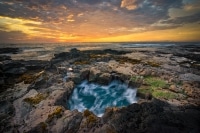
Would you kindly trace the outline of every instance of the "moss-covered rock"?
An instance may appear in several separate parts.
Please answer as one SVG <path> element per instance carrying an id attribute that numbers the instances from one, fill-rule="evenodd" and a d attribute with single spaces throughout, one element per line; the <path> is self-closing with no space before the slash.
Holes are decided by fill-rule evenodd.
<path id="1" fill-rule="evenodd" d="M 42 71 L 38 73 L 32 72 L 26 73 L 19 77 L 18 80 L 20 82 L 24 81 L 25 84 L 31 84 L 32 83 L 43 74 L 44 74 L 44 71 Z M 45 77 L 46 80 L 48 77 Z"/>
<path id="2" fill-rule="evenodd" d="M 48 115 L 48 117 L 47 122 L 51 122 L 54 118 L 60 118 L 61 117 L 64 110 L 64 108 L 60 106 L 58 106 L 52 113 Z"/>
<path id="3" fill-rule="evenodd" d="M 149 61 L 148 60 L 147 65 L 149 65 L 153 67 L 160 67 L 160 63 L 155 62 L 151 61 Z"/>
<path id="4" fill-rule="evenodd" d="M 151 89 L 162 88 L 168 88 L 169 86 L 166 81 L 161 79 L 157 77 L 147 76 L 148 77 L 144 77 L 144 83 L 148 85 L 148 87 L 149 85 Z"/>
<path id="5" fill-rule="evenodd" d="M 88 110 L 86 110 L 83 112 L 83 116 L 87 118 L 86 119 L 85 126 L 87 127 L 91 127 L 95 125 L 98 120 L 97 116 L 93 114 L 93 113 Z"/>
<path id="6" fill-rule="evenodd" d="M 118 56 L 114 57 L 115 60 L 121 64 L 127 63 L 134 64 L 138 64 L 142 61 L 141 60 L 128 58 L 128 57 L 121 56 Z"/>
<path id="7" fill-rule="evenodd" d="M 48 96 L 48 94 L 44 94 L 38 93 L 36 96 L 32 97 L 25 98 L 23 101 L 29 103 L 31 105 L 35 105 L 39 103 L 43 100 L 47 98 L 46 97 Z"/>
<path id="8" fill-rule="evenodd" d="M 85 65 L 90 64 L 90 62 L 86 60 L 78 60 L 80 61 L 76 61 L 75 60 L 74 65 Z"/>
<path id="9" fill-rule="evenodd" d="M 143 85 L 138 89 L 137 94 L 139 97 L 147 99 L 150 99 L 151 95 L 152 96 L 156 98 L 167 99 L 175 99 L 179 96 L 177 94 L 166 89 L 170 88 L 169 87 L 169 84 L 164 80 L 157 78 L 159 77 L 155 77 L 147 76 L 149 77 L 144 77 L 144 85 Z"/>
<path id="10" fill-rule="evenodd" d="M 177 98 L 177 94 L 169 91 L 164 90 L 166 91 L 162 90 L 154 90 L 152 94 L 152 96 L 154 96 L 156 98 L 169 99 L 176 99 Z"/>
<path id="11" fill-rule="evenodd" d="M 139 87 L 137 91 L 137 96 L 144 99 L 151 100 L 152 96 L 152 92 L 154 91 L 150 88 L 150 86 L 143 85 Z"/>

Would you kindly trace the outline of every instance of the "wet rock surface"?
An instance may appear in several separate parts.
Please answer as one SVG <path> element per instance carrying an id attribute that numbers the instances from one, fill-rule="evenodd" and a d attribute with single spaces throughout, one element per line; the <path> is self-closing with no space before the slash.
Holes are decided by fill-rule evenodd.
<path id="1" fill-rule="evenodd" d="M 20 50 L 19 48 L 13 48 L 7 47 L 5 48 L 0 48 L 0 54 L 6 54 L 11 53 L 15 54 L 21 51 Z"/>
<path id="2" fill-rule="evenodd" d="M 154 50 L 142 49 L 135 49 L 113 50 L 109 49 L 103 50 L 95 50 L 81 51 L 77 49 L 72 49 L 68 52 L 57 54 L 49 61 L 40 61 L 32 60 L 28 61 L 20 60 L 13 60 L 8 56 L 0 55 L 0 132 L 52 132 L 56 133 L 73 132 L 93 132 L 97 133 L 106 132 L 118 133 L 147 132 L 192 132 L 196 133 L 200 132 L 200 83 L 199 60 L 199 53 L 198 49 L 191 46 L 179 46 L 171 48 L 158 48 Z M 134 88 L 138 88 L 137 92 L 138 102 L 122 108 L 112 107 L 107 108 L 103 116 L 99 118 L 87 109 L 82 113 L 75 110 L 72 111 L 68 110 L 67 102 L 75 86 L 85 80 L 102 85 L 106 85 L 115 80 L 119 80 Z M 6 49 L 0 49 L 0 54 L 11 53 L 17 53 L 19 49 L 4 48 Z"/>

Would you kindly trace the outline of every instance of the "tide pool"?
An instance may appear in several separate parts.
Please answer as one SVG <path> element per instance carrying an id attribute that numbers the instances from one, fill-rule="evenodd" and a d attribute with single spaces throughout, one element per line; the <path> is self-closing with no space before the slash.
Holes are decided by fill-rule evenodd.
<path id="1" fill-rule="evenodd" d="M 115 81 L 111 82 L 108 86 L 102 86 L 97 84 L 91 83 L 87 83 L 89 82 L 85 81 L 75 88 L 67 103 L 68 106 L 70 110 L 72 110 L 76 109 L 81 112 L 82 112 L 87 109 L 91 111 L 98 116 L 102 116 L 104 112 L 107 107 L 120 107 L 129 105 L 137 102 L 136 93 L 136 89 L 132 88 L 129 88 L 127 84 L 122 83 L 119 81 Z"/>

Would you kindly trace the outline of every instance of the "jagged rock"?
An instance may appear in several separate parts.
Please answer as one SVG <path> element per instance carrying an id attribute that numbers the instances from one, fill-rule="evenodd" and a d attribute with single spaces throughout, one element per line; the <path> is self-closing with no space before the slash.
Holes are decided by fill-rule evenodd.
<path id="1" fill-rule="evenodd" d="M 22 83 L 15 84 L 14 88 L 13 97 L 14 98 L 16 99 L 17 97 L 17 99 L 21 97 L 25 94 L 26 94 L 28 90 L 29 84 L 24 84 L 24 82 L 20 82 Z"/>
<path id="2" fill-rule="evenodd" d="M 4 55 L 0 55 L 0 61 L 11 60 L 11 57 L 9 56 Z"/>
<path id="3" fill-rule="evenodd" d="M 19 48 L 12 48 L 8 47 L 6 48 L 0 48 L 0 54 L 6 54 L 10 53 L 15 54 L 20 51 Z"/>
<path id="4" fill-rule="evenodd" d="M 51 127 L 49 131 L 53 133 L 57 133 L 72 132 L 70 133 L 76 132 L 78 131 L 80 123 L 81 123 L 82 119 L 83 118 L 82 113 L 81 113 L 76 110 L 72 111 L 66 110 L 61 118 L 58 119 L 52 127 Z"/>
<path id="5" fill-rule="evenodd" d="M 69 98 L 69 97 L 71 94 L 74 88 L 74 83 L 71 81 L 64 83 L 63 89 L 61 93 L 59 94 L 56 93 L 54 96 L 57 95 L 58 97 L 53 99 L 55 99 L 55 104 L 57 105 L 61 105 L 65 107 L 66 108 L 68 108 L 66 102 Z"/>
<path id="6" fill-rule="evenodd" d="M 5 73 L 11 75 L 19 75 L 24 73 L 28 70 L 24 67 L 20 67 L 18 68 L 12 68 L 4 72 Z"/>
<path id="7" fill-rule="evenodd" d="M 195 82 L 183 82 L 183 83 L 182 87 L 184 91 L 187 95 L 196 99 L 199 99 L 200 97 L 200 91 L 198 87 L 199 86 L 198 82 L 196 85 Z"/>
<path id="8" fill-rule="evenodd" d="M 103 122 L 105 122 L 109 120 L 109 119 L 113 117 L 114 113 L 118 110 L 120 109 L 116 107 L 109 107 L 105 109 L 105 112 L 103 116 L 102 117 Z"/>
<path id="9" fill-rule="evenodd" d="M 72 76 L 71 75 L 70 80 L 71 80 L 76 84 L 80 84 L 82 80 L 81 79 L 79 74 L 77 74 Z"/>
<path id="10" fill-rule="evenodd" d="M 112 77 L 111 78 L 111 74 L 107 73 L 104 73 L 100 75 L 97 80 L 97 83 L 104 85 L 108 85 L 111 81 Z"/>
<path id="11" fill-rule="evenodd" d="M 99 122 L 100 119 L 98 117 L 88 110 L 85 110 L 83 113 L 83 118 L 80 124 L 79 131 L 78 132 L 80 133 L 84 131 L 87 132 L 93 132 L 95 128 L 95 127 Z"/>
<path id="12" fill-rule="evenodd" d="M 57 120 L 64 115 L 69 115 L 69 119 L 64 122 L 70 121 L 67 126 L 67 123 L 65 123 L 68 128 L 68 129 L 65 130 L 72 129 L 74 129 L 73 132 L 75 129 L 73 128 L 78 126 L 79 125 L 74 122 L 81 121 L 81 119 L 74 119 L 78 116 L 80 116 L 80 115 L 67 112 L 64 107 L 55 105 L 62 105 L 66 106 L 66 100 L 71 93 L 73 89 L 73 85 L 74 86 L 72 81 L 71 81 L 63 84 L 63 88 L 58 88 L 51 93 L 46 99 L 42 101 L 37 105 L 35 105 L 36 109 L 30 110 L 27 113 L 24 117 L 23 119 L 25 123 L 23 123 L 27 126 L 21 127 L 20 127 L 19 131 L 36 132 L 41 132 L 44 130 L 46 131 L 51 129 L 51 126 L 49 125 L 55 125 L 52 123 L 57 123 Z M 71 127 L 72 128 L 69 127 L 72 123 L 76 124 Z M 65 120 L 66 116 L 61 119 Z M 71 115 L 74 115 L 74 117 L 71 117 Z M 61 126 L 63 125 L 58 125 Z M 45 126 L 45 130 L 44 128 Z"/>
<path id="13" fill-rule="evenodd" d="M 164 107 L 168 106 L 171 110 L 173 108 L 172 107 L 163 102 L 162 102 L 158 100 L 154 100 L 151 102 L 146 102 L 139 104 L 134 104 L 127 106 L 129 107 L 122 108 L 118 110 L 111 113 L 113 115 L 109 115 L 107 114 L 111 112 L 106 112 L 103 117 L 105 116 L 109 117 L 104 120 L 104 124 L 105 123 L 111 126 L 114 131 L 119 132 L 125 132 L 129 133 L 133 132 L 133 131 L 137 133 L 142 132 L 163 132 L 167 131 L 176 132 L 188 131 L 191 129 L 188 127 L 192 126 L 193 127 L 193 131 L 197 131 L 199 130 L 198 123 L 198 118 L 194 118 L 196 116 L 191 113 L 180 113 L 180 109 L 176 108 L 173 112 L 164 111 L 163 108 Z M 189 126 L 187 123 L 183 123 L 182 120 L 187 120 L 190 124 Z M 194 113 L 198 113 L 196 115 L 200 113 L 199 111 L 198 111 Z M 171 126 L 175 124 L 177 126 Z"/>
<path id="14" fill-rule="evenodd" d="M 147 76 L 151 75 L 151 70 L 149 69 L 145 69 L 139 74 L 142 76 Z"/>
<path id="15" fill-rule="evenodd" d="M 24 118 L 25 120 L 27 115 L 32 109 L 32 105 L 29 104 L 24 101 L 25 98 L 37 96 L 36 95 L 39 93 L 35 90 L 30 90 L 28 93 L 21 98 L 18 99 L 14 101 L 13 106 L 14 104 L 15 111 L 14 124 L 19 125 L 25 124 L 24 123 Z"/>
<path id="16" fill-rule="evenodd" d="M 46 98 L 47 99 L 43 101 L 37 106 L 46 106 L 61 105 L 66 108 L 68 108 L 66 102 L 66 101 L 69 97 L 72 92 L 74 87 L 74 83 L 71 81 L 61 84 L 61 86 L 54 86 L 54 85 L 48 88 L 48 91 L 51 91 L 51 94 Z"/>
<path id="17" fill-rule="evenodd" d="M 187 81 L 196 81 L 200 82 L 200 76 L 195 74 L 189 73 L 185 73 L 187 74 L 182 74 L 179 76 L 180 80 Z"/>
<path id="18" fill-rule="evenodd" d="M 42 70 L 49 67 L 50 64 L 49 61 L 36 60 L 33 60 L 29 61 L 20 61 L 25 67 L 27 70 L 35 70 L 33 71 L 38 70 Z"/>
<path id="19" fill-rule="evenodd" d="M 173 84 L 169 87 L 169 91 L 170 90 L 177 93 L 179 92 L 183 92 L 182 88 L 179 86 Z"/>
<path id="20" fill-rule="evenodd" d="M 74 49 L 56 55 L 50 62 L 46 61 L 38 61 L 10 60 L 10 57 L 0 56 L 0 85 L 4 86 L 11 84 L 7 90 L 0 95 L 3 100 L 2 95 L 6 97 L 15 97 L 9 100 L 1 102 L 0 112 L 5 114 L 0 114 L 0 132 L 6 132 L 13 124 L 13 127 L 20 130 L 15 132 L 56 132 L 60 133 L 67 132 L 92 132 L 96 133 L 107 132 L 127 132 L 125 133 L 139 132 L 200 132 L 199 121 L 200 112 L 199 105 L 200 105 L 199 76 L 198 65 L 199 55 L 194 52 L 198 48 L 193 49 L 180 46 L 182 49 L 167 48 L 154 50 L 142 50 L 134 49 L 127 59 L 124 54 L 128 53 L 127 51 L 105 50 L 93 50 L 81 51 Z M 118 108 L 107 108 L 104 115 L 100 118 L 91 113 L 87 115 L 76 110 L 72 111 L 68 110 L 66 102 L 73 90 L 74 84 L 71 80 L 77 84 L 86 79 L 92 82 L 96 82 L 102 84 L 107 84 L 114 79 L 124 81 L 131 87 L 136 87 L 140 85 L 140 81 L 128 81 L 137 75 L 154 76 L 167 80 L 171 84 L 169 90 L 163 90 L 169 88 L 151 88 L 145 87 L 142 89 L 159 89 L 160 95 L 165 95 L 161 92 L 167 92 L 174 91 L 177 97 L 171 100 L 165 99 L 158 100 L 154 98 L 148 92 L 140 95 L 138 104 L 132 104 L 126 107 Z M 33 80 L 26 79 L 27 83 L 31 83 L 23 87 L 23 83 L 14 85 L 17 77 L 30 71 L 37 72 L 42 69 L 50 72 L 46 76 L 42 75 Z M 63 74 L 56 73 L 56 66 L 63 66 L 66 68 L 73 67 L 73 75 L 67 76 L 64 69 Z M 32 105 L 22 99 L 38 96 L 38 94 L 49 95 L 44 98 L 40 99 L 37 103 Z M 12 122 L 8 123 L 3 121 L 7 117 L 11 118 L 11 114 L 4 113 L 10 111 L 13 115 L 12 100 L 15 100 L 14 105 L 16 112 Z M 144 65 L 151 59 L 163 64 L 158 68 L 154 67 L 157 64 L 152 64 Z M 179 77 L 183 81 L 183 85 L 179 84 Z M 38 89 L 28 92 L 32 88 Z M 80 61 L 78 65 L 73 62 Z M 179 56 L 184 56 L 184 58 L 179 58 Z M 6 130 L 1 130 L 5 126 Z M 65 76 L 68 78 L 64 81 Z M 4 87 L 0 86 L 1 90 Z M 117 60 L 117 62 L 112 60 Z"/>
<path id="21" fill-rule="evenodd" d="M 102 72 L 94 67 L 92 67 L 91 69 L 90 67 L 89 80 L 88 78 L 89 82 L 92 82 L 97 81 L 97 80 L 101 73 Z"/>
<path id="22" fill-rule="evenodd" d="M 142 81 L 135 81 L 129 80 L 128 85 L 130 87 L 134 88 L 138 88 L 140 85 L 141 87 Z"/>
<path id="23" fill-rule="evenodd" d="M 4 85 L 5 83 L 5 82 L 4 78 L 0 77 L 0 85 Z"/>
<path id="24" fill-rule="evenodd" d="M 151 100 L 152 98 L 152 94 L 150 93 L 146 93 L 145 96 L 146 101 L 147 100 Z"/>
<path id="25" fill-rule="evenodd" d="M 9 132 L 10 131 L 12 127 L 12 122 L 11 124 L 12 118 L 13 114 L 14 116 L 15 111 L 13 106 L 11 102 L 4 100 L 6 101 L 0 101 L 0 106 L 1 104 L 0 109 L 0 132 L 4 132 L 5 131 Z"/>
<path id="26" fill-rule="evenodd" d="M 80 74 L 81 72 L 80 76 L 81 80 L 89 80 L 89 78 L 90 70 L 88 69 L 85 69 L 81 70 Z"/>
<path id="27" fill-rule="evenodd" d="M 11 69 L 16 69 L 23 68 L 24 67 L 24 63 L 23 65 L 20 61 L 6 60 L 5 62 L 4 60 L 0 66 L 0 69 L 4 71 L 5 73 L 5 71 L 9 71 Z"/>
<path id="28" fill-rule="evenodd" d="M 27 126 L 22 126 L 19 128 L 19 132 L 40 132 L 44 131 L 43 132 L 47 131 L 47 125 L 55 122 L 60 117 L 64 114 L 63 112 L 64 110 L 65 109 L 60 106 L 44 106 L 40 108 L 36 108 L 36 109 L 31 111 L 25 119 L 24 117 L 24 124 Z"/>
<path id="29" fill-rule="evenodd" d="M 0 104 L 1 105 L 0 108 L 0 115 L 5 114 L 10 115 L 14 114 L 14 108 L 11 102 L 7 101 L 1 101 Z"/>

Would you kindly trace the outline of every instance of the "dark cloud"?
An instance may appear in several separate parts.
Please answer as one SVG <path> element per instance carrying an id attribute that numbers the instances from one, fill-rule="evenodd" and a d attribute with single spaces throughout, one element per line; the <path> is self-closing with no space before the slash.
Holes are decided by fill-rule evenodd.
<path id="1" fill-rule="evenodd" d="M 0 38 L 1 42 L 9 42 L 16 41 L 19 40 L 17 41 L 25 40 L 27 36 L 26 34 L 20 31 L 11 31 L 9 32 L 0 30 Z"/>
<path id="2" fill-rule="evenodd" d="M 97 4 L 102 2 L 102 0 L 76 0 L 81 3 L 93 4 Z"/>
<path id="3" fill-rule="evenodd" d="M 182 1 L 180 0 L 147 0 L 135 0 L 135 3 L 137 7 L 135 10 L 129 10 L 131 11 L 127 10 L 124 11 L 136 17 L 135 20 L 141 23 L 150 24 L 154 23 L 162 19 L 166 19 L 169 18 L 168 11 L 170 8 L 181 7 L 182 5 Z"/>
<path id="4" fill-rule="evenodd" d="M 197 14 L 194 14 L 190 16 L 179 17 L 172 19 L 168 19 L 170 20 L 163 21 L 163 23 L 168 24 L 185 24 L 197 22 L 200 22 L 200 13 L 195 13 Z"/>
<path id="5" fill-rule="evenodd" d="M 180 27 L 180 25 L 162 25 L 158 26 L 160 25 L 155 26 L 157 25 L 149 27 L 149 30 L 153 31 L 157 30 L 161 30 L 172 29 Z"/>
<path id="6" fill-rule="evenodd" d="M 0 5 L 0 16 L 4 16 L 12 18 L 17 18 L 36 21 L 41 22 L 41 25 L 36 25 L 32 23 L 23 24 L 26 26 L 34 27 L 33 31 L 46 31 L 46 29 L 63 31 L 61 32 L 66 33 L 77 33 L 77 29 L 81 35 L 85 35 L 86 30 L 87 28 L 87 34 L 101 34 L 105 33 L 110 34 L 120 35 L 124 33 L 126 34 L 140 32 L 140 28 L 143 31 L 157 30 L 161 30 L 175 28 L 184 24 L 198 22 L 200 18 L 200 14 L 196 14 L 188 16 L 171 19 L 169 15 L 169 10 L 172 8 L 183 9 L 183 0 L 1 0 Z M 17 32 L 5 32 L 4 36 L 9 34 L 13 35 Z M 3 26 L 0 25 L 0 29 L 4 31 Z M 155 25 L 159 23 L 162 25 Z"/>
<path id="7" fill-rule="evenodd" d="M 127 19 L 137 21 L 141 24 L 142 23 L 147 24 L 151 24 L 159 20 L 168 18 L 168 12 L 169 8 L 176 7 L 181 7 L 183 1 L 179 0 L 153 0 L 155 1 L 149 0 L 66 0 L 28 0 L 30 1 L 24 0 L 16 0 L 12 1 L 2 0 L 3 4 L 0 4 L 0 15 L 4 16 L 15 17 L 19 17 L 23 18 L 30 19 L 38 17 L 41 20 L 46 22 L 59 20 L 58 18 L 68 16 L 71 12 L 76 13 L 85 12 L 87 11 L 92 12 L 99 11 L 99 10 L 103 12 L 106 11 L 113 13 L 114 17 L 119 17 L 120 19 L 120 15 L 127 16 L 126 20 Z M 135 10 L 128 10 L 125 8 L 121 8 L 121 6 L 123 2 L 135 4 L 136 7 Z M 11 2 L 15 3 L 13 5 L 9 5 L 3 2 Z M 118 14 L 115 13 L 117 12 L 112 9 L 116 9 L 118 10 Z M 10 9 L 14 10 L 12 11 L 8 10 Z M 84 5 L 84 4 L 88 4 L 89 5 Z"/>

